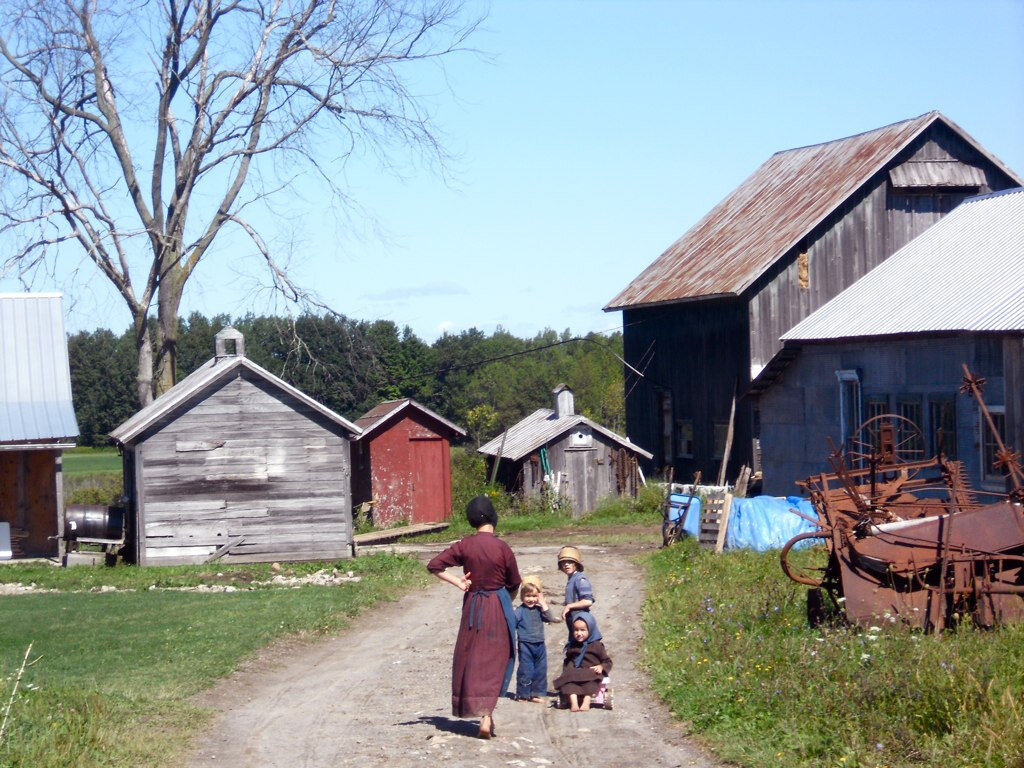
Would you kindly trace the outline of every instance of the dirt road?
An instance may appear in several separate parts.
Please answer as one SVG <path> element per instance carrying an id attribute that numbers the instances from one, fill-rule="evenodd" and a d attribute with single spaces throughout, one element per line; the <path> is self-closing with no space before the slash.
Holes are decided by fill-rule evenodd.
<path id="1" fill-rule="evenodd" d="M 488 766 L 557 766 L 561 768 L 630 768 L 637 766 L 690 766 L 709 768 L 719 764 L 690 744 L 649 690 L 637 663 L 643 583 L 640 572 L 623 551 L 582 546 L 582 553 L 598 599 L 594 609 L 615 667 L 613 675 L 614 709 L 577 713 L 501 698 L 494 713 L 497 738 L 487 741 L 476 739 L 477 721 L 453 719 L 450 712 L 450 665 L 462 595 L 441 581 L 401 603 L 386 604 L 371 615 L 360 616 L 357 626 L 326 640 L 275 648 L 207 693 L 200 702 L 222 713 L 197 743 L 187 764 L 194 768 L 218 766 L 311 768 L 346 766 L 403 768 L 418 765 L 443 765 L 449 768 Z M 523 574 L 540 575 L 550 602 L 561 604 L 565 577 L 556 570 L 556 546 L 530 546 L 509 537 Z M 559 624 L 548 630 L 549 680 L 556 676 L 566 632 Z"/>

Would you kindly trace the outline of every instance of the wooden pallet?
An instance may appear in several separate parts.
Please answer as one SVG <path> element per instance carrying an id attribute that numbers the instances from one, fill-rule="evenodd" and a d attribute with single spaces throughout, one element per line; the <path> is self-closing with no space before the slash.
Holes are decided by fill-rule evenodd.
<path id="1" fill-rule="evenodd" d="M 698 538 L 700 545 L 711 548 L 718 552 L 723 551 L 730 509 L 733 496 L 730 492 L 708 496 L 701 510 L 701 517 Z"/>

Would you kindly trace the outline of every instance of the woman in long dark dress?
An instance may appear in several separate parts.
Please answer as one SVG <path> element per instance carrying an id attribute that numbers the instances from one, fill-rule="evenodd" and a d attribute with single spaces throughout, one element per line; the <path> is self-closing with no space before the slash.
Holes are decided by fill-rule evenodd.
<path id="1" fill-rule="evenodd" d="M 480 717 L 479 737 L 490 738 L 494 735 L 493 710 L 499 697 L 507 690 L 514 665 L 514 641 L 515 623 L 511 597 L 522 583 L 515 557 L 508 545 L 494 535 L 498 515 L 487 496 L 478 496 L 467 505 L 466 518 L 476 533 L 460 540 L 432 559 L 427 566 L 429 572 L 464 591 L 462 615 L 454 652 L 452 671 L 452 713 L 458 717 Z M 464 568 L 461 576 L 449 574 L 446 569 L 456 566 Z"/>

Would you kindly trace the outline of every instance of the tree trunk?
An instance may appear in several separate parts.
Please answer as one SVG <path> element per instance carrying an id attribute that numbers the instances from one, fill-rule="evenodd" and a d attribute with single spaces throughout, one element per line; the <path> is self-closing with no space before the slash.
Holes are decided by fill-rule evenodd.
<path id="1" fill-rule="evenodd" d="M 155 384 L 155 393 L 157 398 L 176 384 L 176 348 L 178 336 L 179 308 L 185 280 L 185 272 L 179 267 L 171 267 L 161 279 L 157 298 L 158 310 L 156 333 L 157 333 L 157 350 Z"/>
<path id="2" fill-rule="evenodd" d="M 140 407 L 145 407 L 153 401 L 153 360 L 152 347 L 146 313 L 143 311 L 135 315 L 133 322 L 135 342 L 138 361 L 136 379 L 136 392 Z"/>

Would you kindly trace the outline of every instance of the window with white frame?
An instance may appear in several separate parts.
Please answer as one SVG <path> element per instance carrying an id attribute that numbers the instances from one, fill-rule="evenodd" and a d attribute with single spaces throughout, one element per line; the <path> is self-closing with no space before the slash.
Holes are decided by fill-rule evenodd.
<path id="1" fill-rule="evenodd" d="M 1005 473 L 995 466 L 998 443 L 984 416 L 981 416 L 981 463 L 981 478 L 984 483 L 998 483 L 1004 481 Z M 1001 406 L 987 406 L 1000 439 L 1005 439 L 1005 408 Z"/>
<path id="2" fill-rule="evenodd" d="M 844 369 L 835 371 L 839 387 L 839 402 L 840 438 L 842 447 L 849 448 L 852 438 L 857 438 L 856 432 L 862 422 L 860 371 L 853 369 Z"/>

